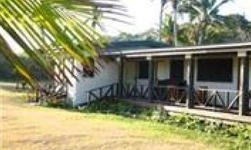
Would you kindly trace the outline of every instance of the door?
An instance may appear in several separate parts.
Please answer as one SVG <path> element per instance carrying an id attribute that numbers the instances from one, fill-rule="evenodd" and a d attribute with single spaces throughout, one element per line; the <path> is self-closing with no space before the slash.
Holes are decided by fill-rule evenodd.
<path id="1" fill-rule="evenodd" d="M 184 80 L 184 61 L 182 60 L 171 60 L 170 65 L 170 79 L 172 79 L 180 81 Z"/>

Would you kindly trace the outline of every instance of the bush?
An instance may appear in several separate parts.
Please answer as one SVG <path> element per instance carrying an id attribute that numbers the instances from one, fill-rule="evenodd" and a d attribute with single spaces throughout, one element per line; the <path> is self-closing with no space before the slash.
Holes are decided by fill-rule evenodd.
<path id="1" fill-rule="evenodd" d="M 44 100 L 39 103 L 41 103 L 40 105 L 48 107 L 60 108 L 67 109 L 71 109 L 73 105 L 72 102 L 72 100 L 71 99 L 63 98 L 65 99 L 55 100 Z"/>

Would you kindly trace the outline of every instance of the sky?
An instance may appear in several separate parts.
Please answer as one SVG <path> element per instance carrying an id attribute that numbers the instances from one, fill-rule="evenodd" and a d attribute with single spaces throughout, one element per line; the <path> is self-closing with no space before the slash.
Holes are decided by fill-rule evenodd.
<path id="1" fill-rule="evenodd" d="M 159 23 L 159 22 L 160 0 L 121 0 L 121 2 L 127 9 L 126 15 L 127 14 L 133 18 L 128 22 L 132 23 L 132 25 L 128 25 L 111 21 L 109 21 L 105 24 L 106 26 L 106 33 L 110 35 L 116 35 L 122 32 L 137 33 L 145 31 L 150 28 L 157 28 Z M 245 15 L 246 18 L 251 21 L 251 0 L 232 0 L 232 2 L 230 2 L 222 6 L 220 13 L 223 15 L 225 15 L 237 13 L 243 15 Z M 167 13 L 171 13 L 170 8 L 170 6 L 167 6 L 166 9 Z M 180 17 L 180 21 L 185 18 Z"/>
<path id="2" fill-rule="evenodd" d="M 106 21 L 104 24 L 106 31 L 105 29 L 105 34 L 113 36 L 117 35 L 121 32 L 126 32 L 134 34 L 137 33 L 143 32 L 151 28 L 158 28 L 159 21 L 160 3 L 161 0 L 120 0 L 121 4 L 126 7 L 127 11 L 126 14 L 132 17 L 130 19 L 126 19 L 124 20 L 128 22 L 132 25 L 130 25 L 120 22 L 114 21 Z M 231 0 L 234 2 L 230 2 L 223 6 L 220 13 L 224 15 L 236 13 L 238 13 L 242 15 L 245 15 L 247 19 L 251 21 L 251 0 Z M 11 47 L 18 53 L 22 52 L 21 48 L 0 28 L 0 34 L 4 34 L 10 44 Z M 167 5 L 166 9 L 167 13 L 171 13 L 170 11 L 171 9 Z M 183 19 L 185 18 L 180 18 L 180 22 Z"/>

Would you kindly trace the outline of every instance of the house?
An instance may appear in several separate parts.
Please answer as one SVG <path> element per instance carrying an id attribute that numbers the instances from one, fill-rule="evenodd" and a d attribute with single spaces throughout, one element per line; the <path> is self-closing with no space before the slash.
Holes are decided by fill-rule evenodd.
<path id="1" fill-rule="evenodd" d="M 251 49 L 251 42 L 213 45 L 195 46 L 173 47 L 157 42 L 149 41 L 133 41 L 129 42 L 114 42 L 101 54 L 100 58 L 93 61 L 94 65 L 98 68 L 99 72 L 95 72 L 88 73 L 88 69 L 84 68 L 83 72 L 76 74 L 80 81 L 73 80 L 73 86 L 68 86 L 68 96 L 72 99 L 74 107 L 95 100 L 105 98 L 112 98 L 129 99 L 135 101 L 142 101 L 152 103 L 159 103 L 170 106 L 184 107 L 190 109 L 201 109 L 211 111 L 216 111 L 229 112 L 239 114 L 239 116 L 250 115 L 251 111 L 250 91 L 251 87 L 251 61 L 250 57 Z"/>

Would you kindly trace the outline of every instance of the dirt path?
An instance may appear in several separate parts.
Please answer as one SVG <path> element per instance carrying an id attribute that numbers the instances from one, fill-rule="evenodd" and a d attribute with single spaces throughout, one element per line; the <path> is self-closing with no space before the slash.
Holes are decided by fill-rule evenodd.
<path id="1" fill-rule="evenodd" d="M 2 109 L 1 120 L 2 150 L 207 150 L 213 150 L 207 145 L 182 138 L 182 136 L 169 134 L 167 132 L 165 136 L 170 138 L 162 138 L 155 135 L 155 131 L 148 131 L 143 127 L 141 123 L 138 125 L 122 119 L 117 119 L 112 117 L 108 117 L 100 115 L 97 117 L 92 114 L 87 114 L 72 112 L 61 110 L 44 108 L 33 106 L 27 104 L 17 103 L 18 99 L 22 98 L 22 96 L 6 90 L 0 89 L 1 111 Z"/>

